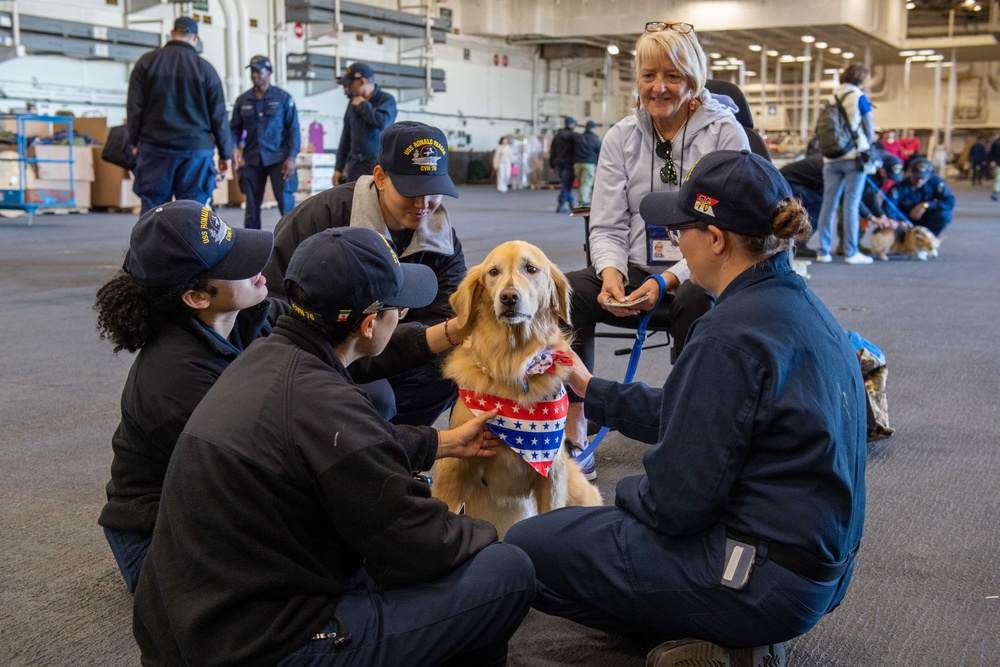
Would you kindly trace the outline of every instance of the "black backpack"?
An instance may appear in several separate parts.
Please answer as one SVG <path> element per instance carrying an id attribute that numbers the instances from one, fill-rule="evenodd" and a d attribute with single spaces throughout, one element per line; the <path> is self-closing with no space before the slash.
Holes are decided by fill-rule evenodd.
<path id="1" fill-rule="evenodd" d="M 821 111 L 817 120 L 815 128 L 816 137 L 818 138 L 820 151 L 824 157 L 833 159 L 841 157 L 856 147 L 856 133 L 858 128 L 851 128 L 848 116 L 842 104 L 842 100 L 834 95 L 834 103 L 827 102 Z"/>

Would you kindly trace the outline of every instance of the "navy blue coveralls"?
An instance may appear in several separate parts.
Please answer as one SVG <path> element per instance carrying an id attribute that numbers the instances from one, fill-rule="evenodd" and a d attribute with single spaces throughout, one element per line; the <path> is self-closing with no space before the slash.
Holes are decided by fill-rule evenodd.
<path id="1" fill-rule="evenodd" d="M 397 113 L 396 102 L 393 96 L 376 85 L 374 93 L 370 99 L 355 106 L 349 103 L 344 120 L 344 126 L 336 157 L 335 170 L 344 174 L 347 182 L 353 182 L 363 175 L 371 175 L 377 160 L 381 132 L 395 121 Z"/>
<path id="2" fill-rule="evenodd" d="M 245 228 L 260 229 L 260 211 L 267 179 L 271 180 L 272 188 L 282 215 L 294 207 L 293 193 L 297 190 L 298 180 L 295 174 L 288 182 L 283 179 L 283 164 L 286 159 L 295 159 L 300 149 L 300 134 L 296 107 L 290 93 L 271 85 L 259 100 L 253 87 L 236 99 L 230 124 L 234 146 L 243 144 L 243 163 L 238 172 L 240 190 L 247 196 L 244 223 Z"/>
<path id="3" fill-rule="evenodd" d="M 908 221 L 927 228 L 937 236 L 951 223 L 955 201 L 954 195 L 943 179 L 936 175 L 931 175 L 919 189 L 908 178 L 897 184 L 889 191 L 888 196 L 896 205 L 902 215 L 907 216 L 914 207 L 921 203 L 927 203 L 927 210 L 917 222 L 904 219 L 894 211 L 888 211 L 890 217 L 903 221 Z"/>
<path id="4" fill-rule="evenodd" d="M 540 589 L 533 605 L 538 610 L 596 628 L 656 643 L 689 636 L 731 647 L 762 646 L 803 634 L 841 601 L 851 578 L 863 526 L 865 502 L 866 390 L 854 350 L 834 317 L 791 267 L 784 250 L 742 272 L 719 295 L 717 305 L 696 321 L 662 389 L 592 378 L 586 390 L 585 412 L 595 423 L 617 429 L 624 436 L 652 445 L 643 456 L 643 474 L 620 479 L 613 506 L 560 508 L 515 524 L 503 541 L 522 548 L 534 562 Z M 727 537 L 755 547 L 756 559 L 745 586 L 738 591 L 720 583 L 727 564 Z"/>
<path id="5" fill-rule="evenodd" d="M 217 149 L 221 159 L 228 160 L 232 152 L 231 136 L 226 127 L 225 99 L 221 82 L 212 65 L 200 57 L 193 46 L 175 39 L 162 47 L 144 54 L 135 64 L 130 80 L 127 99 L 127 120 L 129 144 L 138 149 L 133 190 L 142 201 L 142 213 L 174 198 L 208 203 L 215 186 L 214 154 Z"/>

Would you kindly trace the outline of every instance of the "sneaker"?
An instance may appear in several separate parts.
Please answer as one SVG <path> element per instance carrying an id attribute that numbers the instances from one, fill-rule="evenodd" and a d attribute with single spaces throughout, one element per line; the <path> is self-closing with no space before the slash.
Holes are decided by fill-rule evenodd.
<path id="1" fill-rule="evenodd" d="M 804 245 L 795 247 L 794 256 L 798 258 L 815 258 L 819 255 L 817 251 Z"/>
<path id="2" fill-rule="evenodd" d="M 823 263 L 823 264 L 832 262 L 832 256 L 827 253 L 825 254 L 817 254 L 815 261 L 818 263 Z"/>
<path id="3" fill-rule="evenodd" d="M 729 652 L 722 647 L 704 640 L 688 639 L 682 639 L 667 642 L 656 647 L 647 654 L 645 667 L 730 667 Z"/>
<path id="4" fill-rule="evenodd" d="M 707 641 L 692 639 L 683 639 L 664 643 L 650 651 L 646 658 L 645 667 L 786 667 L 784 644 L 775 644 L 743 649 L 727 649 Z"/>
<path id="5" fill-rule="evenodd" d="M 582 462 L 578 462 L 585 478 L 589 481 L 593 481 L 597 479 L 596 468 L 596 461 L 592 452 Z M 571 457 L 575 459 L 585 450 L 586 443 L 582 446 L 566 438 L 564 442 Z"/>
<path id="6" fill-rule="evenodd" d="M 856 253 L 844 259 L 846 264 L 857 265 L 873 264 L 873 258 L 857 251 Z"/>

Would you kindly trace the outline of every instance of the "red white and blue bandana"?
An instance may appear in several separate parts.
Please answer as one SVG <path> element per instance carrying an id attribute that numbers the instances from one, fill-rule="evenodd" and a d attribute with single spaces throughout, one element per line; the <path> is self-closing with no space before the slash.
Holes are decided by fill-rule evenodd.
<path id="1" fill-rule="evenodd" d="M 486 424 L 496 436 L 518 454 L 542 476 L 546 477 L 563 441 L 568 405 L 568 398 L 564 387 L 560 386 L 558 393 L 528 406 L 519 405 L 513 401 L 490 395 L 480 395 L 468 389 L 459 388 L 459 397 L 473 414 L 477 416 L 498 407 L 500 413 Z"/>

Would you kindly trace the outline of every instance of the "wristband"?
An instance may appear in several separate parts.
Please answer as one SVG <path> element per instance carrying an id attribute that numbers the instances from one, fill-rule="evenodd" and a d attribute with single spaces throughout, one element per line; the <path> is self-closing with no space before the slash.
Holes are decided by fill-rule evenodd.
<path id="1" fill-rule="evenodd" d="M 448 328 L 448 322 L 456 318 L 452 317 L 448 318 L 444 321 L 444 335 L 449 345 L 454 346 L 458 346 L 462 343 L 457 343 L 452 340 L 449 335 Z"/>

